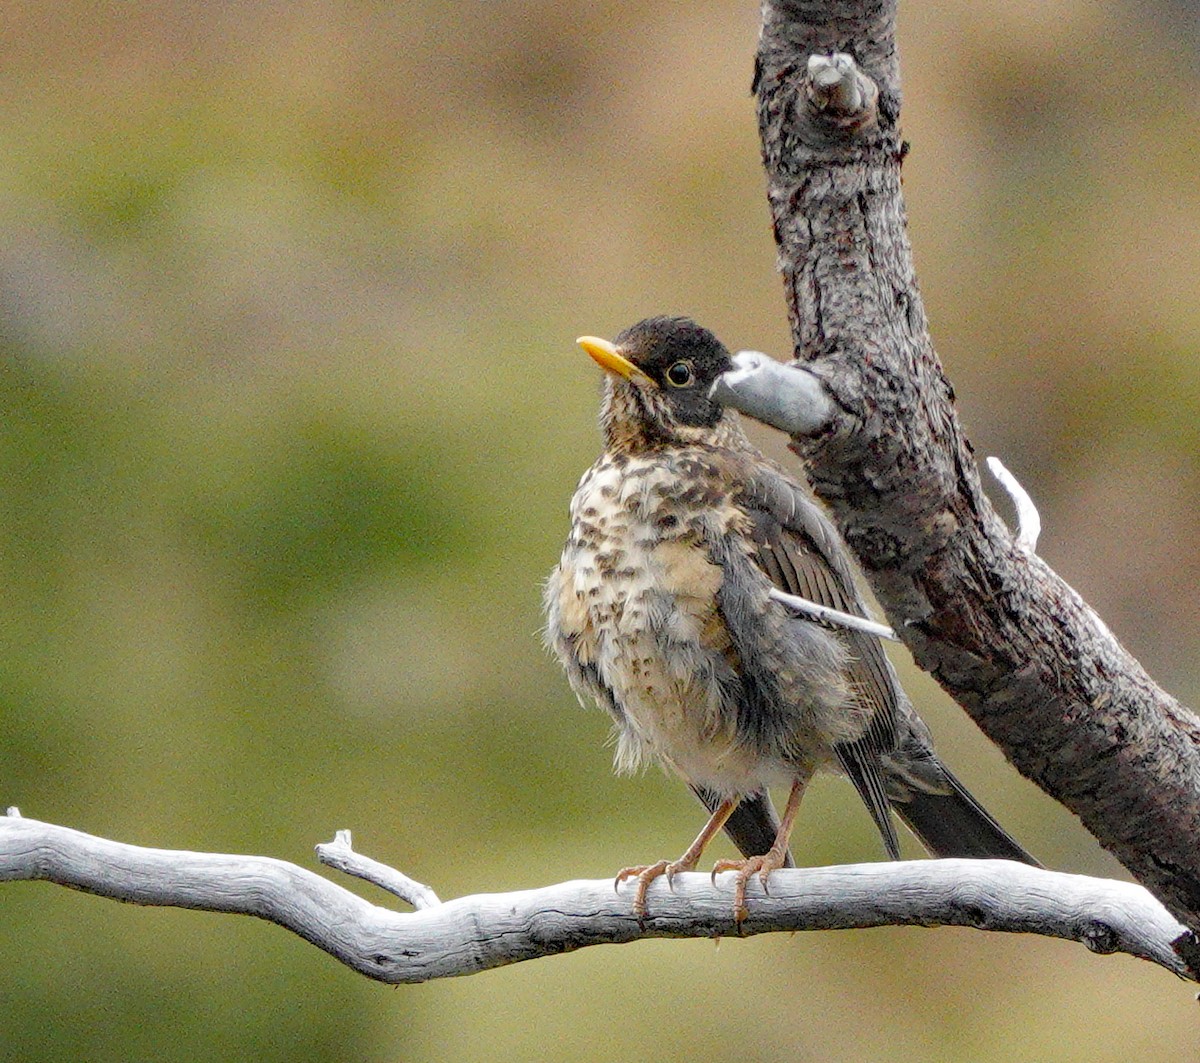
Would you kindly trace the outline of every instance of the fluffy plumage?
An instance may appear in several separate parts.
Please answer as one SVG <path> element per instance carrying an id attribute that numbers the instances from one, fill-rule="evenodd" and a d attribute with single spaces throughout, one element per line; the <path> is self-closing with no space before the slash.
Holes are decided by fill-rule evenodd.
<path id="1" fill-rule="evenodd" d="M 627 869 L 619 877 L 639 878 L 638 907 L 644 912 L 646 889 L 655 876 L 693 867 L 706 840 L 723 825 L 749 860 L 739 865 L 739 913 L 748 875 L 787 864 L 787 836 L 805 784 L 816 770 L 837 770 L 851 779 L 878 827 L 889 855 L 898 855 L 893 808 L 935 856 L 998 857 L 1034 862 L 976 802 L 934 754 L 927 728 L 911 708 L 877 639 L 795 617 L 768 596 L 772 586 L 842 610 L 866 615 L 844 550 L 831 524 L 803 486 L 750 445 L 733 414 L 707 397 L 712 380 L 732 365 L 727 351 L 711 333 L 685 318 L 651 318 L 628 329 L 614 343 L 580 341 L 608 370 L 601 413 L 605 452 L 584 475 L 571 503 L 571 535 L 546 586 L 547 638 L 577 694 L 604 707 L 615 721 L 618 771 L 657 759 L 683 777 L 714 814 L 705 832 L 679 861 Z M 783 783 L 793 787 L 781 832 L 765 790 Z"/>

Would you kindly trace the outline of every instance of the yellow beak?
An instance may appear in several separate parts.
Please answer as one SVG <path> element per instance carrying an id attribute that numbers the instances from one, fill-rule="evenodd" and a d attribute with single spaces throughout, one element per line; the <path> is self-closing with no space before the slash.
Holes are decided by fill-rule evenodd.
<path id="1" fill-rule="evenodd" d="M 627 380 L 653 385 L 655 381 L 630 361 L 619 353 L 617 348 L 609 341 L 597 337 L 581 336 L 576 341 L 603 369 Z"/>

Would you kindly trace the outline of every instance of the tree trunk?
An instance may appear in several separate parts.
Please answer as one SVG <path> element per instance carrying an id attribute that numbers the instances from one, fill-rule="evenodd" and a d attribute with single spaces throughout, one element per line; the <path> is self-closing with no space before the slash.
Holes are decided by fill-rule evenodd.
<path id="1" fill-rule="evenodd" d="M 818 433 L 793 437 L 817 495 L 826 503 L 893 625 L 916 659 L 955 698 L 1020 771 L 1078 815 L 1089 830 L 1188 927 L 1200 930 L 1200 720 L 1159 688 L 1080 597 L 1037 556 L 1017 545 L 983 493 L 971 448 L 956 418 L 953 392 L 933 349 L 912 265 L 901 187 L 900 94 L 892 2 L 765 0 L 755 83 L 768 188 L 797 359 L 823 382 L 833 400 L 833 416 Z M 1176 944 L 1196 955 L 1195 937 Z M 808 62 L 837 52 L 849 57 Z"/>

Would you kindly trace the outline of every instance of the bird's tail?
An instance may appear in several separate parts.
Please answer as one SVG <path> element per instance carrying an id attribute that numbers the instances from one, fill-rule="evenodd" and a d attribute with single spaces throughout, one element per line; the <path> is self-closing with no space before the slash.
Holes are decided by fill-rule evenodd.
<path id="1" fill-rule="evenodd" d="M 932 767 L 943 785 L 937 787 L 937 792 L 918 786 L 903 787 L 904 793 L 889 792 L 890 803 L 895 811 L 934 857 L 948 857 L 1008 859 L 1040 867 L 1040 863 L 1006 832 L 937 757 L 931 757 L 922 766 L 924 776 Z"/>

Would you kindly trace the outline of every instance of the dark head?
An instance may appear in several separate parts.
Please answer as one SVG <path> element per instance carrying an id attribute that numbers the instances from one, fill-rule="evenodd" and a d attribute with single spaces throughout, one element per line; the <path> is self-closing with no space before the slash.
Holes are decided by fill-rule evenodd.
<path id="1" fill-rule="evenodd" d="M 712 333 L 685 317 L 656 317 L 645 319 L 621 332 L 612 343 L 593 337 L 582 337 L 577 341 L 608 373 L 600 420 L 609 448 L 632 451 L 664 446 L 720 442 L 730 429 L 737 432 L 735 416 L 709 397 L 709 389 L 718 375 L 733 367 L 729 351 Z"/>

